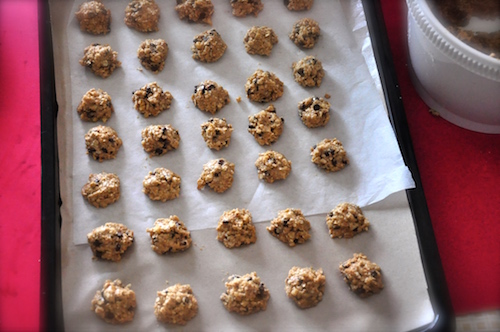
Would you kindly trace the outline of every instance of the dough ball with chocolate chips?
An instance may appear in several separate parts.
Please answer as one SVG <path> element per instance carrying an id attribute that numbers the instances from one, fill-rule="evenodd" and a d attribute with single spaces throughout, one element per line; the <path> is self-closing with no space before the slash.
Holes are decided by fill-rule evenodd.
<path id="1" fill-rule="evenodd" d="M 103 34 L 107 34 L 110 30 L 111 18 L 111 14 L 109 9 L 107 9 L 101 1 L 86 1 L 80 5 L 78 10 L 75 14 L 80 26 L 80 30 L 86 32 L 96 35 Z"/>
<path id="2" fill-rule="evenodd" d="M 134 242 L 134 232 L 123 225 L 119 223 L 106 223 L 105 225 L 95 228 L 92 232 L 87 234 L 88 243 L 93 253 L 93 259 L 99 259 L 117 262 L 121 260 L 122 256 L 125 252 Z"/>
<path id="3" fill-rule="evenodd" d="M 219 150 L 223 148 L 228 146 L 230 142 L 233 129 L 232 125 L 227 122 L 225 118 L 220 119 L 218 118 L 210 118 L 209 120 L 201 125 L 201 133 L 203 138 L 207 145 L 210 149 Z"/>
<path id="4" fill-rule="evenodd" d="M 284 3 L 288 10 L 293 11 L 298 11 L 309 10 L 312 6 L 314 2 L 314 0 L 284 0 Z"/>
<path id="5" fill-rule="evenodd" d="M 96 43 L 90 45 L 84 49 L 84 57 L 78 62 L 83 66 L 88 67 L 94 74 L 103 78 L 107 78 L 113 73 L 115 69 L 121 67 L 121 62 L 117 60 L 118 53 L 111 48 L 108 44 L 103 45 Z"/>
<path id="6" fill-rule="evenodd" d="M 324 126 L 327 124 L 330 118 L 330 103 L 322 98 L 314 97 L 310 97 L 305 99 L 298 104 L 299 116 L 301 120 L 306 126 L 310 128 L 314 128 Z"/>
<path id="7" fill-rule="evenodd" d="M 260 153 L 258 158 L 255 163 L 259 179 L 263 180 L 269 183 L 272 183 L 278 180 L 283 180 L 287 178 L 291 171 L 292 166 L 292 162 L 287 159 L 284 155 L 278 152 L 274 151 L 267 151 L 263 153 Z"/>
<path id="8" fill-rule="evenodd" d="M 370 223 L 365 217 L 360 207 L 351 203 L 340 203 L 326 216 L 326 225 L 332 238 L 350 238 L 364 231 L 368 231 Z"/>
<path id="9" fill-rule="evenodd" d="M 311 161 L 317 165 L 321 168 L 329 172 L 334 172 L 342 170 L 345 166 L 349 164 L 346 152 L 341 142 L 335 138 L 333 139 L 325 139 L 320 142 L 316 145 L 311 148 Z"/>
<path id="10" fill-rule="evenodd" d="M 322 300 L 325 289 L 326 279 L 322 269 L 315 270 L 311 267 L 305 268 L 294 266 L 289 270 L 289 274 L 285 281 L 285 289 L 287 296 L 293 300 L 299 308 L 305 309 L 316 306 Z"/>
<path id="11" fill-rule="evenodd" d="M 84 198 L 87 199 L 90 204 L 97 208 L 104 208 L 111 204 L 116 202 L 120 197 L 120 182 L 119 178 L 116 174 L 103 172 L 98 174 L 91 173 L 88 178 L 88 182 L 82 187 L 81 193 Z"/>
<path id="12" fill-rule="evenodd" d="M 253 14 L 254 16 L 258 16 L 258 13 L 262 10 L 264 6 L 261 1 L 262 0 L 230 0 L 230 2 L 232 9 L 232 14 L 237 17 L 244 17 L 248 15 Z"/>
<path id="13" fill-rule="evenodd" d="M 122 144 L 122 140 L 118 136 L 117 132 L 113 128 L 106 126 L 99 125 L 99 126 L 92 128 L 86 133 L 85 137 L 85 141 L 87 152 L 94 160 L 101 162 L 105 160 L 115 159 L 118 151 Z"/>
<path id="14" fill-rule="evenodd" d="M 142 135 L 142 139 L 141 143 L 145 151 L 149 153 L 150 157 L 155 156 L 160 156 L 166 154 L 167 152 L 178 148 L 180 139 L 179 131 L 167 123 L 166 125 L 151 125 L 143 129 L 141 135 Z"/>
<path id="15" fill-rule="evenodd" d="M 245 90 L 248 98 L 252 101 L 263 103 L 271 102 L 276 100 L 282 96 L 284 91 L 283 83 L 275 74 L 268 71 L 264 71 L 258 68 L 247 80 L 245 86 Z"/>
<path id="16" fill-rule="evenodd" d="M 200 34 L 194 37 L 192 46 L 191 47 L 192 54 L 192 58 L 199 61 L 209 63 L 215 62 L 221 58 L 224 54 L 227 48 L 226 44 L 219 33 L 215 29 L 211 29 L 203 32 Z"/>
<path id="17" fill-rule="evenodd" d="M 157 254 L 174 253 L 186 250 L 191 246 L 192 241 L 190 233 L 185 225 L 176 215 L 173 215 L 168 218 L 160 218 L 155 221 L 153 227 L 146 230 L 150 235 L 152 244 L 151 247 Z"/>
<path id="18" fill-rule="evenodd" d="M 143 191 L 151 200 L 156 201 L 160 201 L 165 202 L 168 200 L 172 200 L 179 197 L 181 186 L 181 180 L 180 176 L 173 172 L 165 168 L 157 168 L 151 172 L 144 178 L 143 183 Z"/>
<path id="19" fill-rule="evenodd" d="M 249 123 L 248 132 L 253 135 L 256 141 L 261 145 L 269 145 L 277 141 L 281 135 L 283 131 L 284 123 L 284 119 L 279 117 L 274 106 L 270 104 L 270 106 L 254 115 L 248 117 Z"/>
<path id="20" fill-rule="evenodd" d="M 270 293 L 268 289 L 255 272 L 243 275 L 244 276 L 234 275 L 230 276 L 225 284 L 226 288 L 226 292 L 221 295 L 220 298 L 225 308 L 230 312 L 235 312 L 241 315 L 249 315 L 257 312 L 266 310 L 268 301 L 270 297 Z"/>
<path id="21" fill-rule="evenodd" d="M 124 21 L 127 26 L 141 32 L 149 32 L 158 31 L 158 23 L 160 16 L 160 9 L 154 0 L 132 0 L 127 6 L 125 10 L 125 17 Z"/>
<path id="22" fill-rule="evenodd" d="M 295 81 L 301 85 L 305 87 L 319 87 L 325 74 L 323 69 L 322 64 L 316 57 L 312 56 L 307 56 L 297 62 L 292 64 L 293 73 Z"/>
<path id="23" fill-rule="evenodd" d="M 314 47 L 316 43 L 320 36 L 320 29 L 319 25 L 315 20 L 308 18 L 304 18 L 294 23 L 292 30 L 289 35 L 289 38 L 298 46 L 306 49 L 310 49 Z"/>
<path id="24" fill-rule="evenodd" d="M 246 209 L 232 209 L 234 210 L 225 211 L 219 220 L 217 228 L 217 240 L 223 243 L 226 248 L 232 248 L 239 247 L 245 244 L 251 244 L 256 242 L 256 230 L 252 220 L 251 213 Z"/>
<path id="25" fill-rule="evenodd" d="M 230 102 L 229 95 L 227 91 L 221 86 L 215 82 L 210 80 L 207 80 L 195 86 L 194 93 L 191 98 L 195 106 L 200 110 L 214 114 L 221 109 Z"/>
<path id="26" fill-rule="evenodd" d="M 274 31 L 270 28 L 265 26 L 254 26 L 248 30 L 244 38 L 245 48 L 248 54 L 253 54 L 269 56 L 271 53 L 273 46 L 278 43 L 278 38 Z"/>
<path id="27" fill-rule="evenodd" d="M 158 291 L 154 306 L 154 313 L 158 321 L 171 324 L 184 325 L 189 321 L 195 317 L 198 311 L 198 303 L 191 287 L 189 284 L 181 285 L 182 284 L 177 284 L 160 291 Z"/>
<path id="28" fill-rule="evenodd" d="M 97 291 L 91 303 L 91 310 L 99 317 L 107 323 L 114 324 L 122 324 L 132 321 L 134 317 L 136 305 L 136 298 L 135 293 L 131 288 L 130 284 L 124 286 L 119 278 L 113 281 L 106 280 L 102 289 Z"/>
<path id="29" fill-rule="evenodd" d="M 266 228 L 270 234 L 292 247 L 303 243 L 308 240 L 311 236 L 309 233 L 310 227 L 311 229 L 310 223 L 304 216 L 301 210 L 288 208 L 288 209 L 279 211 L 277 217 L 271 221 L 271 225 Z"/>
<path id="30" fill-rule="evenodd" d="M 222 193 L 227 190 L 232 186 L 235 168 L 235 166 L 233 163 L 229 162 L 223 158 L 212 160 L 207 163 L 203 165 L 203 170 L 201 175 L 197 182 L 197 186 L 198 190 L 202 189 L 207 185 L 214 191 L 218 193 Z"/>
<path id="31" fill-rule="evenodd" d="M 368 260 L 367 256 L 362 253 L 355 253 L 352 258 L 339 265 L 339 269 L 342 275 L 344 280 L 348 285 L 351 291 L 363 298 L 379 293 L 384 287 L 382 279 L 381 268 L 375 263 Z"/>
<path id="32" fill-rule="evenodd" d="M 150 70 L 155 73 L 161 72 L 163 70 L 168 53 L 168 44 L 162 39 L 148 39 L 143 41 L 137 51 L 137 55 L 141 63 L 146 69 Z"/>
<path id="33" fill-rule="evenodd" d="M 177 0 L 177 4 L 175 8 L 181 20 L 185 19 L 191 22 L 200 23 L 212 24 L 211 17 L 214 12 L 214 7 L 211 0 Z"/>
<path id="34" fill-rule="evenodd" d="M 152 82 L 147 84 L 139 89 L 133 92 L 132 99 L 135 109 L 146 117 L 159 115 L 162 111 L 167 110 L 170 108 L 173 98 L 173 97 L 169 91 L 163 91 L 161 87 L 156 82 Z"/>
<path id="35" fill-rule="evenodd" d="M 95 122 L 99 120 L 106 122 L 111 116 L 114 111 L 111 98 L 109 94 L 102 90 L 93 88 L 88 91 L 85 94 L 82 98 L 77 108 L 77 112 L 82 120 L 87 121 Z"/>

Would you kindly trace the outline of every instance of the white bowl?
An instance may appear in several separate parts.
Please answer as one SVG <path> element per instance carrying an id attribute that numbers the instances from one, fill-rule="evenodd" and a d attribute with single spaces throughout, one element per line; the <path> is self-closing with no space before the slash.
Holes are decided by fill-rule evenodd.
<path id="1" fill-rule="evenodd" d="M 426 0 L 407 0 L 408 10 L 408 39 L 413 83 L 417 91 L 426 104 L 437 112 L 445 119 L 461 127 L 480 132 L 500 134 L 500 60 L 487 55 L 469 46 L 461 41 L 446 29 L 434 15 Z"/>

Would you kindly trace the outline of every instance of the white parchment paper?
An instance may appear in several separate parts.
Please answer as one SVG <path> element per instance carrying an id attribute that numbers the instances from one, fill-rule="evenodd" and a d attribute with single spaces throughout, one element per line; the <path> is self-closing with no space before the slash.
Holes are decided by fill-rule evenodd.
<path id="1" fill-rule="evenodd" d="M 103 1 L 112 13 L 111 33 L 104 36 L 93 36 L 80 32 L 73 14 L 81 1 L 52 0 L 51 4 L 59 111 L 58 121 L 63 225 L 63 290 L 66 326 L 68 330 L 95 330 L 114 329 L 100 321 L 88 310 L 92 296 L 107 278 L 120 278 L 133 284 L 138 297 L 138 313 L 134 323 L 118 329 L 130 330 L 164 328 L 157 324 L 151 309 L 156 291 L 165 287 L 164 281 L 191 283 L 200 301 L 200 315 L 185 328 L 193 330 L 274 329 L 302 329 L 312 326 L 318 329 L 338 329 L 379 326 L 398 330 L 414 328 L 428 323 L 433 318 L 409 208 L 402 190 L 413 187 L 414 183 L 403 161 L 387 116 L 362 7 L 359 1 L 316 1 L 310 12 L 288 12 L 281 1 L 266 1 L 264 10 L 257 17 L 237 18 L 232 16 L 229 1 L 215 1 L 214 25 L 228 45 L 227 53 L 217 62 L 208 65 L 191 59 L 190 47 L 194 36 L 211 27 L 180 21 L 174 11 L 175 1 L 157 1 L 161 9 L 160 32 L 145 34 L 127 28 L 122 21 L 127 1 Z M 268 184 L 258 180 L 254 164 L 258 154 L 268 148 L 259 146 L 247 131 L 248 116 L 268 106 L 247 101 L 244 89 L 245 80 L 258 68 L 274 72 L 285 84 L 284 96 L 274 103 L 285 124 L 283 136 L 269 148 L 281 152 L 293 162 L 291 175 L 284 181 Z M 246 248 L 227 250 L 215 240 L 214 229 L 222 212 L 236 207 L 249 208 L 255 222 L 268 221 L 281 209 L 289 207 L 301 208 L 313 223 L 313 239 L 306 245 L 291 249 L 265 233 L 265 223 L 258 224 L 258 243 Z M 92 87 L 101 88 L 112 96 L 115 113 L 106 124 L 114 128 L 124 142 L 115 160 L 98 163 L 85 154 L 84 134 L 96 124 L 81 121 L 75 110 L 83 94 Z M 227 119 L 235 127 L 230 147 L 218 152 L 207 149 L 202 139 L 200 127 L 211 115 L 196 109 L 190 99 L 194 86 L 206 79 L 215 80 L 230 92 L 231 102 L 216 115 Z M 271 289 L 272 302 L 266 312 L 250 318 L 236 317 L 225 312 L 217 298 L 223 290 L 222 279 L 233 273 L 246 273 L 255 269 Z M 382 294 L 362 302 L 347 291 L 336 269 L 339 263 L 360 250 L 382 266 L 388 285 Z M 283 281 L 292 265 L 323 267 L 330 285 L 322 305 L 307 311 L 297 310 L 284 296 Z M 96 227 L 109 221 L 120 221 L 135 231 L 137 241 L 121 263 L 92 262 L 85 235 Z M 157 218 L 177 214 L 193 232 L 195 247 L 183 254 L 161 257 L 149 249 L 149 237 L 145 230 Z M 348 241 L 331 241 L 324 225 L 324 214 L 344 200 L 366 207 L 372 226 L 369 233 Z M 95 209 L 82 199 L 80 192 L 89 174 L 102 171 L 117 173 L 121 180 L 122 196 L 118 202 L 104 209 Z M 143 177 L 156 167 L 166 167 L 182 176 L 181 197 L 165 203 L 151 201 L 141 191 Z M 145 118 L 132 108 L 131 91 L 155 80 L 175 97 L 171 109 L 154 118 Z M 149 158 L 140 145 L 142 127 L 170 122 L 181 134 L 180 148 L 161 157 Z M 195 188 L 204 162 L 223 156 L 237 165 L 233 188 L 222 194 Z M 343 141 L 351 164 L 339 173 L 326 173 L 310 162 L 309 148 L 323 139 L 334 137 Z M 112 45 L 123 65 L 107 79 L 98 78 L 78 63 L 86 46 L 94 42 Z M 307 97 L 331 94 L 331 120 L 325 128 L 308 129 L 300 122 L 296 103 Z M 142 68 L 135 53 L 139 45 L 146 38 L 164 38 L 170 49 L 165 69 L 156 75 Z M 242 41 L 247 29 L 254 25 L 267 25 L 274 29 L 280 39 L 269 58 L 246 54 Z M 326 74 L 321 87 L 305 89 L 292 79 L 291 64 L 307 55 L 315 55 L 322 61 Z M 287 37 L 294 22 L 303 17 L 311 17 L 319 22 L 322 36 L 313 50 L 300 50 Z"/>

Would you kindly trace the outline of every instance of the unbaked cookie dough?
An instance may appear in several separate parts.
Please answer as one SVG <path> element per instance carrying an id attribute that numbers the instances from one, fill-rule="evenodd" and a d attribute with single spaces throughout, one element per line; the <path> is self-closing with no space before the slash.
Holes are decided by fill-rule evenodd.
<path id="1" fill-rule="evenodd" d="M 201 125 L 201 134 L 207 146 L 211 149 L 219 150 L 223 148 L 228 146 L 230 142 L 233 129 L 232 125 L 227 122 L 225 118 L 220 119 L 218 118 L 210 118 L 209 120 Z"/>
<path id="2" fill-rule="evenodd" d="M 257 170 L 259 179 L 263 180 L 269 183 L 272 183 L 278 180 L 282 180 L 286 179 L 291 171 L 292 166 L 292 162 L 286 159 L 284 155 L 278 152 L 274 151 L 267 151 L 263 153 L 260 153 L 258 158 L 255 163 Z"/>
<path id="3" fill-rule="evenodd" d="M 285 289 L 287 296 L 293 300 L 299 308 L 305 309 L 316 306 L 322 299 L 325 290 L 326 278 L 322 269 L 315 270 L 311 267 L 305 268 L 294 266 L 289 271 L 288 276 L 285 281 Z"/>
<path id="4" fill-rule="evenodd" d="M 264 6 L 261 1 L 262 0 L 230 0 L 230 2 L 232 9 L 232 14 L 237 17 L 244 17 L 251 14 L 254 14 L 254 16 L 258 16 L 258 13 L 262 10 Z"/>
<path id="5" fill-rule="evenodd" d="M 244 244 L 251 244 L 256 242 L 256 230 L 252 220 L 251 213 L 246 209 L 232 209 L 234 210 L 225 211 L 219 220 L 217 228 L 217 240 L 223 243 L 225 247 L 230 248 L 239 247 Z"/>
<path id="6" fill-rule="evenodd" d="M 226 288 L 226 292 L 221 295 L 220 298 L 224 306 L 228 311 L 237 313 L 241 315 L 249 315 L 257 312 L 266 310 L 267 304 L 270 297 L 270 293 L 268 289 L 255 272 L 243 275 L 244 276 L 234 275 L 230 276 L 225 284 Z"/>
<path id="7" fill-rule="evenodd" d="M 270 55 L 274 44 L 278 44 L 278 38 L 274 31 L 270 28 L 266 26 L 254 26 L 248 30 L 244 38 L 244 43 L 246 51 L 249 54 L 265 55 L 268 56 Z"/>
<path id="8" fill-rule="evenodd" d="M 350 289 L 361 297 L 365 298 L 378 293 L 384 288 L 381 272 L 381 268 L 376 263 L 369 261 L 367 257 L 362 253 L 355 253 L 353 257 L 339 265 L 339 269 L 343 277 L 344 281 L 348 284 Z"/>
<path id="9" fill-rule="evenodd" d="M 135 109 L 146 117 L 159 115 L 162 111 L 167 110 L 170 108 L 173 98 L 172 94 L 168 91 L 164 91 L 156 82 L 152 82 L 147 84 L 139 89 L 133 92 L 132 99 Z"/>
<path id="10" fill-rule="evenodd" d="M 304 48 L 309 49 L 313 48 L 320 36 L 320 29 L 319 25 L 315 20 L 308 18 L 303 18 L 298 21 L 294 24 L 291 33 L 290 31 L 289 38 L 298 46 Z"/>
<path id="11" fill-rule="evenodd" d="M 340 203 L 326 216 L 326 224 L 330 234 L 331 238 L 350 238 L 364 231 L 368 231 L 370 223 L 365 217 L 360 207 L 351 203 Z"/>
<path id="12" fill-rule="evenodd" d="M 256 140 L 260 145 L 269 145 L 277 141 L 281 135 L 283 130 L 284 123 L 284 119 L 279 117 L 276 113 L 276 109 L 273 105 L 269 105 L 266 109 L 248 117 L 249 123 L 248 132 L 252 134 Z"/>
<path id="13" fill-rule="evenodd" d="M 152 244 L 151 247 L 156 253 L 160 254 L 180 252 L 190 248 L 192 241 L 190 233 L 185 225 L 176 215 L 173 215 L 168 218 L 160 218 L 155 221 L 153 227 L 146 230 L 150 235 Z"/>
<path id="14" fill-rule="evenodd" d="M 307 87 L 311 87 L 320 86 L 323 78 L 325 74 L 323 69 L 322 64 L 316 57 L 312 56 L 307 56 L 297 62 L 292 64 L 293 73 L 295 81 L 301 85 Z"/>
<path id="15" fill-rule="evenodd" d="M 207 185 L 214 191 L 218 193 L 222 193 L 228 189 L 232 186 L 235 168 L 235 166 L 233 163 L 229 162 L 223 158 L 212 160 L 207 163 L 203 165 L 203 169 L 202 173 L 197 181 L 197 186 L 198 190 L 203 189 Z"/>
<path id="16" fill-rule="evenodd" d="M 97 291 L 91 303 L 91 309 L 95 314 L 106 322 L 112 324 L 122 324 L 132 321 L 134 317 L 136 305 L 136 298 L 135 293 L 131 288 L 130 284 L 124 286 L 119 278 L 115 280 L 106 280 L 102 289 Z"/>
<path id="17" fill-rule="evenodd" d="M 311 227 L 310 223 L 304 216 L 300 209 L 296 209 L 288 208 L 288 209 L 279 211 L 277 217 L 271 221 L 270 226 L 266 227 L 270 234 L 292 247 L 297 244 L 301 244 L 308 240 L 311 236 L 309 233 Z"/>
<path id="18" fill-rule="evenodd" d="M 134 243 L 134 232 L 123 225 L 119 223 L 107 223 L 104 225 L 93 229 L 92 232 L 87 234 L 88 243 L 93 253 L 93 259 L 97 259 L 108 260 L 116 262 L 120 261 L 125 251 Z"/>
<path id="19" fill-rule="evenodd" d="M 186 19 L 191 22 L 200 23 L 212 24 L 211 17 L 214 12 L 214 7 L 211 0 L 177 0 L 177 4 L 175 8 L 181 20 Z"/>
<path id="20" fill-rule="evenodd" d="M 168 151 L 173 150 L 178 148 L 180 140 L 180 136 L 178 130 L 173 127 L 169 124 L 164 125 L 151 125 L 143 129 L 141 134 L 142 138 L 141 143 L 143 147 L 145 152 L 149 153 L 150 157 L 155 156 L 160 156 L 166 154 Z"/>
<path id="21" fill-rule="evenodd" d="M 137 51 L 137 55 L 140 62 L 146 69 L 150 70 L 155 73 L 161 72 L 163 70 L 168 53 L 169 48 L 167 43 L 162 39 L 147 39 L 141 43 Z"/>
<path id="22" fill-rule="evenodd" d="M 309 10 L 312 6 L 314 2 L 314 0 L 284 0 L 284 2 L 287 7 L 290 11 L 298 11 Z"/>
<path id="23" fill-rule="evenodd" d="M 221 109 L 230 102 L 229 95 L 227 91 L 221 86 L 215 82 L 210 80 L 207 80 L 202 82 L 194 87 L 194 92 L 191 99 L 196 107 L 201 110 L 207 112 L 214 114 Z"/>
<path id="24" fill-rule="evenodd" d="M 325 139 L 320 142 L 312 147 L 311 148 L 311 161 L 317 165 L 321 168 L 329 172 L 334 172 L 342 170 L 345 166 L 349 164 L 346 152 L 341 142 L 335 138 L 331 139 Z"/>
<path id="25" fill-rule="evenodd" d="M 111 15 L 110 10 L 105 7 L 100 1 L 86 1 L 80 5 L 79 10 L 75 14 L 80 26 L 80 30 L 86 32 L 96 35 L 102 34 L 106 34 L 110 31 Z"/>
<path id="26" fill-rule="evenodd" d="M 181 185 L 181 180 L 180 176 L 173 172 L 165 168 L 157 168 L 153 171 L 150 171 L 148 175 L 144 178 L 143 183 L 143 191 L 151 200 L 158 201 L 166 202 L 168 200 L 172 200 L 179 197 Z"/>
<path id="27" fill-rule="evenodd" d="M 221 58 L 225 52 L 227 48 L 226 44 L 218 32 L 214 29 L 210 29 L 194 37 L 192 46 L 191 47 L 192 54 L 192 58 L 199 61 L 209 63 L 215 62 Z"/>
<path id="28" fill-rule="evenodd" d="M 327 124 L 330 118 L 330 103 L 324 99 L 320 97 L 310 97 L 303 100 L 298 104 L 299 116 L 301 120 L 306 126 L 310 128 L 314 128 L 324 126 Z"/>
<path id="29" fill-rule="evenodd" d="M 84 198 L 87 199 L 90 204 L 97 208 L 104 208 L 120 199 L 120 182 L 119 178 L 116 174 L 103 172 L 97 174 L 91 173 L 89 176 L 88 181 L 82 188 L 81 193 Z"/>
<path id="30" fill-rule="evenodd" d="M 118 53 L 111 48 L 108 44 L 103 45 L 96 43 L 90 45 L 84 49 L 84 57 L 78 62 L 83 66 L 88 67 L 94 74 L 103 78 L 107 78 L 112 74 L 115 69 L 121 66 L 121 62 L 117 60 Z"/>
<path id="31" fill-rule="evenodd" d="M 115 159 L 117 153 L 119 149 L 122 145 L 122 140 L 118 136 L 116 132 L 113 128 L 106 126 L 99 125 L 99 126 L 92 128 L 86 133 L 85 137 L 85 141 L 87 152 L 93 159 L 101 162 L 105 160 Z"/>
<path id="32" fill-rule="evenodd" d="M 183 325 L 195 317 L 198 311 L 198 305 L 197 300 L 190 285 L 188 284 L 180 285 L 182 284 L 177 284 L 157 292 L 154 308 L 154 313 L 158 321 L 165 323 Z"/>
<path id="33" fill-rule="evenodd" d="M 124 21 L 127 26 L 141 32 L 149 32 L 158 31 L 158 23 L 160 16 L 160 10 L 158 6 L 154 0 L 132 0 L 127 6 L 125 10 L 125 16 Z"/>
<path id="34" fill-rule="evenodd" d="M 245 86 L 245 90 L 248 98 L 252 101 L 264 103 L 270 102 L 276 100 L 283 95 L 284 88 L 283 83 L 275 74 L 268 71 L 264 71 L 258 68 L 247 80 Z"/>
<path id="35" fill-rule="evenodd" d="M 77 112 L 82 120 L 87 121 L 95 122 L 99 120 L 106 122 L 111 116 L 114 111 L 111 98 L 109 94 L 103 90 L 99 89 L 92 88 L 84 94 L 77 108 Z"/>

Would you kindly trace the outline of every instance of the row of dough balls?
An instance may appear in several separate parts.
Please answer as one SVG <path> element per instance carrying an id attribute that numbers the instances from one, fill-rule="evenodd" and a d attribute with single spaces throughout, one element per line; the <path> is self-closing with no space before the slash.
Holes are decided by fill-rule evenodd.
<path id="1" fill-rule="evenodd" d="M 142 32 L 149 32 L 158 31 L 158 24 L 160 17 L 160 9 L 154 0 L 133 0 L 126 6 L 124 22 L 127 26 Z M 100 0 L 82 2 L 75 15 L 82 31 L 96 35 L 109 33 L 111 20 L 111 11 L 105 7 Z M 178 0 L 175 8 L 181 20 L 185 19 L 191 22 L 200 23 L 212 24 L 211 17 L 214 12 L 214 7 L 211 0 Z M 257 16 L 264 6 L 260 0 L 229 0 L 232 10 L 232 15 L 239 17 L 244 17 L 251 14 Z M 296 11 L 309 10 L 312 6 L 314 0 L 286 0 L 285 5 L 291 11 Z"/>
<path id="2" fill-rule="evenodd" d="M 230 275 L 225 283 L 226 291 L 220 295 L 220 299 L 226 310 L 245 316 L 266 310 L 268 301 L 270 297 L 270 292 L 255 271 L 244 275 Z M 120 324 L 132 321 L 134 317 L 136 305 L 136 298 L 130 284 L 124 286 L 120 279 L 113 280 L 106 280 L 102 289 L 97 291 L 91 303 L 91 310 L 107 323 L 114 324 Z M 190 284 L 176 284 L 156 293 L 157 295 L 154 305 L 154 314 L 159 322 L 170 324 L 185 325 L 198 314 L 198 303 Z M 323 299 L 326 282 L 325 274 L 321 268 L 315 270 L 311 267 L 302 267 L 294 266 L 289 271 L 285 281 L 285 293 L 301 310 L 317 306 Z M 351 291 L 364 298 L 378 293 L 384 288 L 381 269 L 376 263 L 372 262 L 362 253 L 355 253 L 353 257 L 338 265 L 341 275 Z"/>

